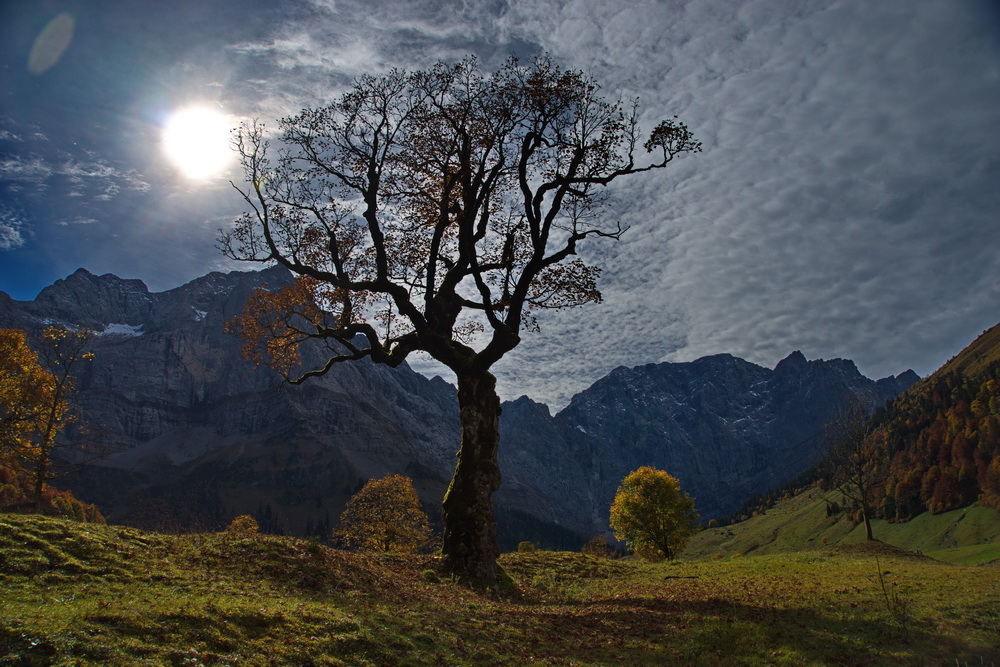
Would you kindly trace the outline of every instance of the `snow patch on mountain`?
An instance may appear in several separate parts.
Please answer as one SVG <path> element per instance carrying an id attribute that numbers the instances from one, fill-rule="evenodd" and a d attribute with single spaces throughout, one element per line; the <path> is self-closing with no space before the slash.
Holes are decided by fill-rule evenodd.
<path id="1" fill-rule="evenodd" d="M 145 332 L 142 331 L 144 325 L 132 325 L 120 323 L 112 323 L 107 325 L 102 331 L 96 333 L 100 336 L 115 335 L 135 337 L 142 336 Z"/>

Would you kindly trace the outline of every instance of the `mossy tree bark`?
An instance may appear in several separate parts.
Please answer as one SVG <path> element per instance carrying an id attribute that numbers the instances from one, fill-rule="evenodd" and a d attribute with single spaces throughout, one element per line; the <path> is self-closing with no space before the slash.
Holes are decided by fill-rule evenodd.
<path id="1" fill-rule="evenodd" d="M 499 435 L 500 400 L 497 394 L 495 377 L 487 371 L 460 375 L 458 379 L 458 396 L 462 431 L 456 471 L 443 503 L 444 533 L 442 551 L 447 571 L 460 577 L 486 581 L 494 581 L 498 578 L 496 561 L 500 554 L 493 511 L 492 495 L 500 486 L 501 476 L 497 458 Z"/>

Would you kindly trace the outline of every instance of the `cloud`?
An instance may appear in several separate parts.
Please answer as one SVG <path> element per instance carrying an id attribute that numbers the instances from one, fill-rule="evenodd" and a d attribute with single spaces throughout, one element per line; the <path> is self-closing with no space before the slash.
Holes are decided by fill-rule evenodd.
<path id="1" fill-rule="evenodd" d="M 417 69 L 430 66 L 439 61 L 455 61 L 474 53 L 484 62 L 496 64 L 512 54 L 537 53 L 538 47 L 515 39 L 505 27 L 506 2 L 497 1 L 467 1 L 458 3 L 441 0 L 402 0 L 374 3 L 361 0 L 314 0 L 298 10 L 301 14 L 278 27 L 275 34 L 264 40 L 239 42 L 229 47 L 231 51 L 257 61 L 257 70 L 267 75 L 251 78 L 255 93 L 251 103 L 258 112 L 270 112 L 275 118 L 298 111 L 302 106 L 327 103 L 348 87 L 355 77 L 399 67 Z"/>
<path id="2" fill-rule="evenodd" d="M 101 190 L 101 194 L 97 195 L 97 199 L 107 200 L 113 198 L 124 188 L 136 192 L 149 192 L 150 186 L 144 176 L 134 169 L 120 169 L 112 166 L 104 160 L 97 158 L 92 158 L 85 161 L 69 159 L 62 163 L 55 173 L 66 177 L 73 186 L 84 186 L 89 184 L 93 187 Z"/>
<path id="3" fill-rule="evenodd" d="M 0 181 L 7 181 L 8 189 L 13 185 L 18 187 L 31 186 L 37 191 L 46 191 L 55 178 L 64 179 L 69 185 L 66 195 L 72 197 L 84 196 L 87 190 L 91 188 L 98 190 L 102 198 L 112 195 L 124 188 L 136 192 L 147 192 L 151 186 L 137 169 L 118 167 L 96 153 L 88 150 L 78 155 L 54 146 L 45 131 L 33 125 L 23 128 L 10 117 L 0 118 L 0 139 L 16 143 L 17 152 L 0 153 Z"/>
<path id="4" fill-rule="evenodd" d="M 47 190 L 53 177 L 64 177 L 70 186 L 65 193 L 69 197 L 83 197 L 87 189 L 95 189 L 100 192 L 94 197 L 99 200 L 106 200 L 114 197 L 124 188 L 137 192 L 149 192 L 150 185 L 142 174 L 133 169 L 123 170 L 112 166 L 106 161 L 99 159 L 81 161 L 63 156 L 54 160 L 36 155 L 27 156 L 7 156 L 0 158 L 0 179 L 17 184 L 29 184 L 39 191 Z"/>
<path id="5" fill-rule="evenodd" d="M 30 183 L 40 186 L 52 175 L 53 169 L 45 160 L 37 156 L 5 156 L 0 159 L 0 178 L 7 180 L 25 183 Z"/>
<path id="6" fill-rule="evenodd" d="M 913 364 L 924 374 L 946 359 L 957 328 L 973 332 L 996 321 L 998 249 L 994 230 L 1000 145 L 995 133 L 982 131 L 1000 121 L 1000 74 L 996 59 L 987 59 L 989 35 L 960 4 L 828 2 L 822 3 L 636 3 L 616 10 L 606 3 L 571 2 L 560 6 L 514 5 L 528 19 L 520 24 L 552 52 L 603 77 L 609 89 L 640 93 L 648 105 L 682 115 L 706 146 L 705 153 L 625 188 L 619 197 L 621 217 L 635 225 L 619 247 L 596 251 L 606 267 L 605 303 L 577 321 L 593 334 L 580 338 L 581 374 L 621 357 L 617 347 L 633 352 L 629 365 L 656 360 L 686 361 L 708 353 L 730 352 L 769 366 L 797 347 L 811 356 L 852 356 L 872 376 L 896 373 Z M 555 353 L 564 338 L 540 344 L 536 359 Z M 633 328 L 635 318 L 651 326 Z"/>
<path id="7" fill-rule="evenodd" d="M 62 226 L 79 225 L 88 225 L 95 224 L 99 221 L 97 219 L 90 217 L 78 217 L 68 220 L 61 220 L 55 224 Z"/>
<path id="8" fill-rule="evenodd" d="M 364 3 L 352 0 L 313 0 L 309 12 L 283 25 L 269 41 L 238 46 L 246 55 L 268 61 L 284 77 L 261 77 L 258 90 L 277 109 L 328 100 L 359 73 L 399 66 L 414 68 L 476 52 L 489 67 L 510 53 L 551 53 L 563 64 L 593 73 L 610 96 L 642 97 L 645 125 L 677 113 L 704 143 L 705 152 L 615 188 L 614 216 L 633 226 L 621 242 L 586 246 L 582 257 L 605 268 L 602 305 L 544 315 L 541 334 L 530 335 L 495 368 L 504 397 L 526 393 L 557 406 L 615 366 L 688 359 L 725 351 L 770 366 L 797 348 L 810 357 L 850 357 L 871 377 L 900 372 L 909 365 L 926 374 L 956 351 L 956 342 L 994 323 L 1000 294 L 1000 239 L 993 228 L 1000 205 L 1000 59 L 997 39 L 975 1 L 845 0 L 638 0 L 626 4 L 594 0 L 433 1 Z"/>
<path id="9" fill-rule="evenodd" d="M 5 207 L 0 207 L 0 250 L 7 251 L 23 246 L 25 242 L 25 238 L 23 232 L 23 223 L 20 216 L 15 212 Z"/>
<path id="10" fill-rule="evenodd" d="M 580 257 L 603 268 L 604 304 L 542 315 L 542 333 L 530 335 L 494 368 L 505 399 L 525 393 L 558 407 L 615 366 L 690 359 L 724 351 L 770 366 L 796 348 L 810 357 L 851 357 L 871 377 L 913 368 L 927 374 L 996 320 L 1000 298 L 1000 238 L 994 229 L 1000 194 L 1000 42 L 985 0 L 812 0 L 635 0 L 626 4 L 595 0 L 315 0 L 275 5 L 270 15 L 230 26 L 222 19 L 202 35 L 193 19 L 183 39 L 157 44 L 168 32 L 141 34 L 146 93 L 127 90 L 143 110 L 190 92 L 192 81 L 237 115 L 273 119 L 334 99 L 359 74 L 397 67 L 418 68 L 475 54 L 488 70 L 508 56 L 550 53 L 563 65 L 593 73 L 610 97 L 642 98 L 644 127 L 677 113 L 705 145 L 704 153 L 615 186 L 610 216 L 632 226 L 621 241 L 583 244 Z M 153 156 L 147 166 L 133 161 L 150 147 L 150 120 L 127 109 L 121 137 L 94 137 L 104 118 L 82 116 L 68 122 L 57 111 L 0 117 L 0 192 L 35 216 L 58 222 L 60 235 L 91 239 L 65 251 L 93 269 L 143 277 L 153 288 L 174 286 L 222 263 L 211 244 L 216 232 L 240 207 L 229 188 L 215 183 L 197 188 L 163 181 Z M 25 214 L 0 217 L 0 247 L 15 251 L 33 231 Z M 61 108 L 40 94 L 35 110 Z M 99 152 L 82 152 L 68 142 L 78 140 Z M 413 365 L 432 373 L 434 366 L 416 358 Z M 171 53 L 169 64 L 154 61 L 159 53 Z"/>

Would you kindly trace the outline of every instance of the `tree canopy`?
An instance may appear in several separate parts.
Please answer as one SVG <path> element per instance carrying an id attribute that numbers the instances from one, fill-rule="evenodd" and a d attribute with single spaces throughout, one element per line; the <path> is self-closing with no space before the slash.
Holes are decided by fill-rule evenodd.
<path id="1" fill-rule="evenodd" d="M 601 299 L 596 283 L 600 270 L 574 257 L 580 242 L 591 237 L 619 238 L 624 226 L 604 220 L 601 189 L 619 177 L 663 167 L 681 153 L 701 150 L 685 126 L 673 119 L 660 122 L 641 146 L 653 159 L 640 166 L 635 161 L 640 143 L 637 109 L 601 98 L 598 85 L 579 72 L 563 70 L 544 58 L 524 68 L 514 60 L 487 77 L 472 59 L 411 74 L 396 70 L 380 76 L 363 76 L 335 103 L 280 121 L 280 146 L 273 157 L 264 125 L 243 125 L 236 140 L 250 188 L 240 191 L 250 209 L 222 239 L 225 252 L 239 260 L 281 263 L 302 278 L 292 288 L 264 294 L 246 314 L 239 324 L 248 329 L 263 327 L 265 336 L 247 337 L 252 349 L 260 345 L 288 369 L 296 347 L 306 338 L 335 339 L 348 356 L 399 364 L 413 350 L 424 350 L 451 367 L 463 365 L 471 355 L 487 368 L 517 343 L 521 327 L 534 328 L 536 309 L 573 307 Z M 466 345 L 486 324 L 493 330 L 478 356 Z"/>
<path id="2" fill-rule="evenodd" d="M 93 334 L 86 330 L 77 331 L 51 326 L 44 329 L 38 342 L 38 353 L 29 348 L 27 334 L 18 330 L 0 329 L 0 462 L 18 473 L 32 478 L 31 502 L 36 508 L 41 504 L 46 481 L 57 475 L 54 457 L 57 450 L 69 446 L 59 438 L 71 426 L 82 425 L 81 415 L 74 402 L 76 386 L 73 374 L 76 364 L 93 359 L 93 353 L 86 351 Z"/>
<path id="3" fill-rule="evenodd" d="M 626 227 L 609 217 L 604 189 L 617 179 L 664 167 L 679 155 L 701 150 L 686 126 L 675 119 L 661 120 L 642 140 L 638 106 L 605 99 L 593 79 L 540 58 L 525 66 L 513 59 L 487 75 L 474 59 L 421 71 L 362 76 L 335 102 L 282 120 L 275 135 L 256 121 L 242 126 L 234 139 L 247 179 L 239 190 L 249 210 L 220 238 L 224 253 L 237 260 L 282 264 L 298 278 L 290 286 L 259 290 L 229 328 L 243 337 L 245 354 L 259 363 L 267 361 L 296 383 L 329 371 L 338 362 L 365 358 L 394 366 L 421 350 L 456 372 L 463 435 L 456 472 L 444 502 L 444 556 L 454 571 L 477 578 L 495 579 L 496 542 L 491 496 L 501 481 L 496 459 L 500 405 L 490 368 L 520 342 L 523 330 L 538 330 L 537 312 L 600 302 L 599 269 L 576 256 L 583 241 L 620 238 Z M 327 345 L 325 363 L 302 368 L 300 346 L 309 339 Z"/>
<path id="4" fill-rule="evenodd" d="M 361 551 L 385 553 L 415 553 L 429 545 L 432 536 L 427 515 L 422 509 L 411 480 L 403 475 L 396 474 L 370 480 L 349 501 L 340 518 L 340 524 L 336 536 L 344 546 Z"/>
<path id="5" fill-rule="evenodd" d="M 14 329 L 0 329 L 0 461 L 10 464 L 22 463 L 29 453 L 32 437 L 51 400 L 54 389 L 54 376 L 43 368 L 37 354 L 29 347 L 26 334 L 22 331 Z"/>
<path id="6" fill-rule="evenodd" d="M 625 541 L 634 552 L 658 558 L 673 559 L 686 544 L 689 538 L 698 531 L 697 520 L 693 498 L 681 491 L 679 481 L 667 472 L 651 467 L 641 467 L 625 477 L 615 496 L 610 513 L 610 524 L 617 539 Z"/>

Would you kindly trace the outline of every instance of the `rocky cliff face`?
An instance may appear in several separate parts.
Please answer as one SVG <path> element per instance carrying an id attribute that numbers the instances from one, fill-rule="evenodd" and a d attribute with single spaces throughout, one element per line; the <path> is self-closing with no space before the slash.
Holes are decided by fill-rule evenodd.
<path id="1" fill-rule="evenodd" d="M 748 496 L 763 492 L 799 475 L 818 459 L 823 449 L 822 428 L 850 393 L 876 404 L 882 404 L 918 379 L 913 372 L 875 382 L 863 377 L 852 362 L 846 360 L 808 361 L 797 351 L 770 370 L 728 355 L 709 356 L 690 363 L 665 363 L 617 369 L 577 396 L 555 418 L 574 466 L 587 470 L 594 525 L 603 525 L 618 483 L 627 473 L 645 464 L 670 471 L 696 500 L 703 519 L 726 515 L 738 509 Z"/>
<path id="2" fill-rule="evenodd" d="M 425 498 L 440 500 L 454 464 L 458 427 L 453 387 L 439 379 L 429 380 L 407 369 L 391 369 L 370 363 L 344 364 L 323 377 L 299 387 L 286 386 L 275 372 L 250 366 L 241 356 L 239 340 L 223 331 L 223 324 L 239 312 L 252 290 L 262 283 L 277 287 L 290 279 L 286 272 L 274 269 L 262 272 L 211 274 L 164 293 L 149 293 L 142 282 L 80 271 L 44 290 L 33 303 L 0 299 L 0 325 L 37 331 L 49 324 L 87 327 L 98 333 L 94 342 L 95 357 L 80 376 L 80 404 L 112 454 L 97 465 L 87 467 L 71 481 L 78 494 L 100 504 L 110 520 L 149 526 L 213 526 L 237 513 L 267 512 L 273 527 L 298 533 L 334 522 L 346 499 L 369 477 L 402 471 L 414 478 Z"/>
<path id="3" fill-rule="evenodd" d="M 17 302 L 0 292 L 0 326 L 38 331 L 49 323 L 89 328 L 99 333 L 94 342 L 95 359 L 80 377 L 80 403 L 113 454 L 70 480 L 80 497 L 99 504 L 111 521 L 163 528 L 215 527 L 238 513 L 256 513 L 270 528 L 295 533 L 322 533 L 333 525 L 345 501 L 368 478 L 398 471 L 411 477 L 430 509 L 438 508 L 454 466 L 459 431 L 454 387 L 441 380 L 365 362 L 339 365 L 328 374 L 297 387 L 287 386 L 273 371 L 252 368 L 240 355 L 240 342 L 222 330 L 257 285 L 279 286 L 290 278 L 282 269 L 259 272 L 212 273 L 168 292 L 150 293 L 142 282 L 79 271 L 44 290 L 34 302 Z M 579 395 L 558 415 L 525 397 L 505 404 L 501 420 L 503 486 L 497 496 L 499 524 L 508 543 L 547 535 L 556 543 L 604 530 L 613 492 L 626 473 L 643 464 L 670 470 L 697 499 L 705 519 L 737 509 L 747 495 L 767 490 L 804 470 L 818 455 L 820 429 L 846 391 L 883 401 L 917 379 L 912 373 L 875 382 L 861 376 L 851 361 L 808 361 L 796 352 L 771 371 L 723 354 L 687 364 L 661 364 L 616 370 Z"/>

